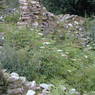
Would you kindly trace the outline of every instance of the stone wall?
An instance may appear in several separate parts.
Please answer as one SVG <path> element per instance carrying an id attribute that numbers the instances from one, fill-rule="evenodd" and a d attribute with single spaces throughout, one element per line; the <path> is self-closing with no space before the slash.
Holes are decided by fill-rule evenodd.
<path id="1" fill-rule="evenodd" d="M 56 27 L 56 22 L 55 24 L 56 20 L 56 16 L 53 14 L 47 11 L 46 8 L 41 5 L 39 1 L 38 3 L 38 0 L 37 1 L 35 0 L 19 0 L 20 6 L 21 17 L 19 23 L 18 21 L 18 25 L 22 25 L 23 27 L 23 25 L 28 26 L 28 25 L 32 27 L 37 27 L 42 29 L 42 30 L 46 29 L 45 30 L 49 31 L 55 28 L 53 27 Z"/>
<path id="2" fill-rule="evenodd" d="M 70 14 L 62 15 L 57 15 L 57 16 L 52 13 L 47 11 L 45 7 L 39 2 L 37 1 L 39 0 L 19 0 L 20 6 L 20 11 L 21 15 L 20 20 L 18 23 L 18 25 L 22 25 L 23 27 L 23 25 L 27 26 L 30 25 L 32 27 L 38 27 L 42 29 L 44 29 L 48 31 L 49 28 L 49 31 L 55 28 L 58 24 L 58 23 L 62 22 L 66 24 L 64 25 L 67 25 L 67 27 L 71 26 L 67 24 L 71 23 L 76 23 L 71 25 L 74 26 L 75 24 L 79 25 L 80 24 L 82 25 L 84 22 L 84 18 L 80 17 L 76 15 L 68 15 Z"/>
<path id="3" fill-rule="evenodd" d="M 7 70 L 3 70 L 1 71 L 0 69 L 0 95 L 48 95 L 50 92 L 51 87 L 53 87 L 53 85 L 51 84 L 41 83 L 43 84 L 38 84 L 34 81 L 29 81 L 25 78 L 27 77 L 20 76 L 16 73 L 14 72 L 10 74 L 5 71 Z"/>
<path id="4" fill-rule="evenodd" d="M 19 0 L 20 6 L 21 17 L 19 22 L 18 23 L 19 26 L 29 26 L 33 28 L 39 28 L 43 31 L 45 32 L 43 32 L 46 36 L 49 32 L 50 33 L 61 30 L 63 33 L 63 31 L 67 31 L 71 33 L 75 33 L 76 37 L 80 40 L 81 43 L 81 40 L 84 46 L 87 42 L 88 44 L 87 32 L 85 32 L 85 26 L 84 28 L 85 18 L 75 15 L 65 14 L 64 16 L 63 14 L 59 15 L 55 15 L 52 13 L 47 11 L 47 9 L 38 1 L 40 0 Z"/>

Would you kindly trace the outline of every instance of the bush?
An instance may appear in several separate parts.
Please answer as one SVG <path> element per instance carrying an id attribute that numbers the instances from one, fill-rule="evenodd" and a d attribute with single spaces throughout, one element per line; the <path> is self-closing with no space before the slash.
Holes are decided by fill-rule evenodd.
<path id="1" fill-rule="evenodd" d="M 85 14 L 86 14 L 90 15 L 94 13 L 95 15 L 95 8 L 94 10 L 95 2 L 94 0 L 90 1 L 92 0 L 84 0 L 86 1 L 80 0 L 42 0 L 42 1 L 49 11 L 59 14 L 60 13 L 67 13 L 80 15 L 85 16 Z"/>

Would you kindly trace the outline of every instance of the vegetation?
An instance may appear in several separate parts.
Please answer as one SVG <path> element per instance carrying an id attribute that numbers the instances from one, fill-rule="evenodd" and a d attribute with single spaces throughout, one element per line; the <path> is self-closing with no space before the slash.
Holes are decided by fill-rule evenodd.
<path id="1" fill-rule="evenodd" d="M 0 0 L 0 8 L 8 7 L 6 8 L 10 7 L 8 8 L 13 8 L 18 6 L 18 0 L 14 0 L 14 2 L 11 1 L 13 0 Z"/>
<path id="2" fill-rule="evenodd" d="M 0 0 L 0 16 L 5 16 L 11 13 L 13 13 L 13 11 L 16 7 L 17 9 L 19 5 L 18 0 L 14 0 L 14 3 L 13 0 Z"/>
<path id="3" fill-rule="evenodd" d="M 95 59 L 95 53 L 94 49 L 89 49 L 89 47 L 93 48 L 90 44 L 86 47 L 84 48 L 74 41 L 77 38 L 73 39 L 70 37 L 70 39 L 68 39 L 68 35 L 65 31 L 65 39 L 58 39 L 58 35 L 56 36 L 55 36 L 52 34 L 51 34 L 46 37 L 44 37 L 40 30 L 36 29 L 26 28 L 20 29 L 15 26 L 16 25 L 7 24 L 9 25 L 3 24 L 2 27 L 5 26 L 7 31 L 5 31 L 5 28 L 1 28 L 3 29 L 1 30 L 5 32 L 5 42 L 3 48 L 1 48 L 0 59 L 1 62 L 4 68 L 9 69 L 7 70 L 11 72 L 14 71 L 20 74 L 21 75 L 28 76 L 26 77 L 30 80 L 34 80 L 34 79 L 40 82 L 51 82 L 55 83 L 55 81 L 64 81 L 61 83 L 67 84 L 71 87 L 76 88 L 78 92 L 84 93 L 86 90 L 87 92 L 94 91 L 95 89 L 95 79 L 94 75 L 95 71 L 94 69 L 95 63 L 94 65 Z"/>
<path id="4" fill-rule="evenodd" d="M 0 12 L 5 8 L 5 4 L 4 0 L 0 0 Z"/>
<path id="5" fill-rule="evenodd" d="M 55 84 L 56 86 L 52 91 L 52 95 L 78 95 L 70 92 L 70 89 L 74 88 L 75 89 L 83 95 L 84 93 L 88 95 L 94 95 L 95 93 L 95 42 L 95 20 L 92 20 L 88 21 L 88 19 L 86 25 L 85 23 L 86 28 L 86 32 L 89 33 L 89 40 L 85 47 L 84 47 L 80 44 L 80 40 L 75 37 L 73 33 L 70 34 L 68 33 L 69 29 L 67 30 L 62 28 L 54 29 L 57 30 L 53 33 L 49 34 L 45 37 L 40 29 L 26 28 L 19 28 L 16 24 L 19 18 L 19 14 L 20 13 L 16 12 L 13 14 L 11 14 L 5 17 L 4 20 L 5 22 L 2 24 L 0 24 L 0 33 L 4 33 L 4 42 L 3 47 L 0 47 L 0 66 L 1 66 L 5 69 L 6 69 L 10 72 L 16 72 L 23 76 L 23 75 L 27 77 L 28 80 L 36 80 L 39 82 L 47 82 Z M 82 15 L 84 15 L 86 12 L 88 15 L 93 14 L 94 10 L 93 8 L 94 4 L 88 0 L 59 0 L 55 2 L 55 0 L 43 0 L 44 4 L 47 4 L 47 9 L 48 7 L 50 11 L 57 13 L 71 13 Z M 66 89 L 64 91 L 64 87 L 65 85 Z M 9 6 L 9 1 L 7 3 Z M 88 13 L 89 11 L 92 13 Z M 10 5 L 13 6 L 11 3 Z M 86 6 L 83 5 L 86 4 Z M 92 8 L 91 12 L 90 10 Z"/>
<path id="6" fill-rule="evenodd" d="M 91 16 L 93 14 L 95 14 L 95 7 L 94 9 L 95 4 L 95 0 L 42 0 L 43 4 L 44 3 L 48 10 L 57 14 L 63 13 L 67 13 L 80 15 L 85 16 L 85 14 L 87 14 Z"/>

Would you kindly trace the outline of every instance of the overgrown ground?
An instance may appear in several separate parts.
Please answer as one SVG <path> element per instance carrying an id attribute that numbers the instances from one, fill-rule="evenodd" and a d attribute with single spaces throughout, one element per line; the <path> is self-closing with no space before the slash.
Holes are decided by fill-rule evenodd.
<path id="1" fill-rule="evenodd" d="M 82 93 L 79 95 L 95 95 L 95 18 L 92 22 L 87 20 L 87 23 L 83 26 L 87 27 L 85 32 L 89 33 L 89 39 L 88 43 L 84 46 L 80 43 L 83 43 L 72 33 L 70 34 L 68 33 L 69 29 L 67 30 L 59 28 L 53 33 L 51 33 L 46 36 L 43 35 L 42 31 L 39 30 L 41 29 L 25 28 L 19 28 L 16 24 L 18 21 L 20 15 L 19 14 L 18 9 L 15 13 L 13 9 L 8 9 L 8 8 L 12 8 L 17 5 L 18 7 L 17 0 L 15 1 L 17 2 L 12 2 L 12 0 L 7 0 L 7 8 L 4 12 L 3 15 L 4 15 L 4 19 L 3 20 L 1 15 L 0 17 L 0 21 L 5 23 L 0 23 L 0 45 L 3 43 L 3 47 L 0 46 L 0 68 L 1 67 L 8 70 L 8 72 L 16 72 L 20 75 L 26 76 L 28 80 L 35 80 L 40 83 L 40 82 L 44 82 L 51 83 L 55 85 L 55 87 L 52 91 L 52 95 L 78 95 L 78 92 Z M 79 0 L 66 0 L 60 1 L 62 0 L 56 0 L 56 2 L 48 0 L 44 0 L 44 2 L 47 7 L 51 11 L 56 13 L 57 14 L 61 12 L 62 13 L 74 13 L 80 15 L 86 15 L 86 13 L 91 16 L 94 11 L 94 3 L 89 4 L 86 2 L 91 0 L 83 0 L 85 1 Z M 2 9 L 4 5 L 1 3 L 2 4 L 0 7 Z M 1 37 L 1 36 L 4 32 L 4 37 Z M 13 13 L 8 13 L 13 10 Z M 79 4 L 78 1 L 82 1 Z M 81 5 L 84 5 L 80 8 L 80 7 Z M 94 0 L 91 1 L 94 2 Z M 5 6 L 4 9 L 6 8 Z M 60 6 L 60 11 L 59 9 Z M 90 20 L 92 19 L 91 17 Z"/>
<path id="2" fill-rule="evenodd" d="M 7 69 L 10 72 L 16 72 L 27 77 L 29 81 L 30 80 L 36 80 L 39 82 L 47 82 L 52 83 L 56 85 L 56 88 L 52 90 L 52 95 L 78 95 L 70 92 L 69 89 L 74 88 L 82 94 L 80 95 L 83 95 L 83 93 L 89 93 L 85 95 L 94 95 L 92 91 L 95 91 L 95 54 L 94 33 L 91 29 L 88 32 L 94 36 L 89 36 L 92 38 L 88 41 L 90 42 L 84 47 L 80 44 L 79 45 L 80 42 L 76 37 L 68 35 L 68 31 L 64 30 L 58 33 L 59 30 L 57 30 L 57 33 L 53 33 L 46 36 L 44 36 L 40 29 L 26 28 L 20 28 L 18 27 L 14 24 L 0 24 L 0 32 L 3 32 L 4 34 L 4 40 L 3 38 L 4 43 L 3 48 L 0 48 L 0 62 L 3 68 Z M 63 89 L 66 87 L 68 89 Z M 60 39 L 60 35 L 62 35 L 61 37 Z M 64 38 L 63 36 L 64 34 Z"/>

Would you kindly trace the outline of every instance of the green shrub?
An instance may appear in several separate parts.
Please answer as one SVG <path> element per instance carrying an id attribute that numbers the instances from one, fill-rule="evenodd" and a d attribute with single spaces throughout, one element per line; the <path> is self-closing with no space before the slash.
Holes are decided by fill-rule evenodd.
<path id="1" fill-rule="evenodd" d="M 17 13 L 14 13 L 7 15 L 4 19 L 5 22 L 10 23 L 17 23 L 20 17 L 20 14 L 16 12 Z"/>
<path id="2" fill-rule="evenodd" d="M 95 4 L 95 0 L 84 0 L 86 1 L 80 0 L 42 0 L 42 1 L 49 11 L 59 14 L 60 13 L 65 13 L 76 14 L 80 15 L 85 16 L 85 14 L 86 14 L 90 15 L 94 13 L 95 15 L 95 9 L 94 8 Z"/>

